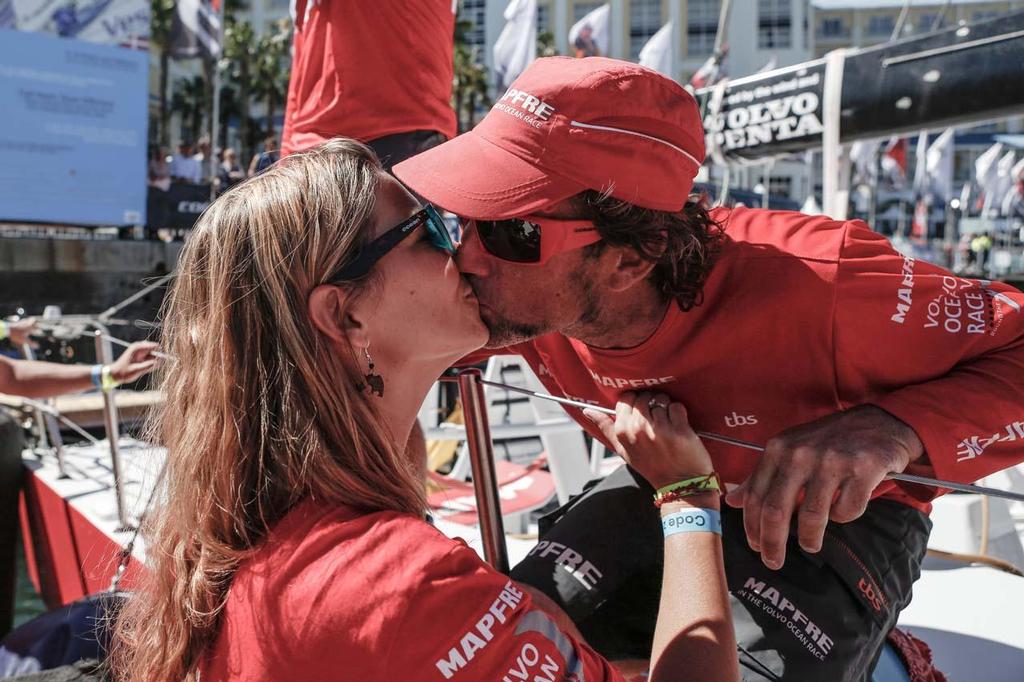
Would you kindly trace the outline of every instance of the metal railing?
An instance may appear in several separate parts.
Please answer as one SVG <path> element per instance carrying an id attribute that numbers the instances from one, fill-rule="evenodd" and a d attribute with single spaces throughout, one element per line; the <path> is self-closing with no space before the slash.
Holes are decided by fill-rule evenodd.
<path id="1" fill-rule="evenodd" d="M 489 426 L 486 400 L 481 370 L 469 369 L 459 373 L 457 379 L 460 390 L 465 418 L 466 438 L 471 464 L 473 482 L 485 559 L 493 568 L 505 574 L 509 573 L 509 562 L 497 483 L 497 477 Z"/>

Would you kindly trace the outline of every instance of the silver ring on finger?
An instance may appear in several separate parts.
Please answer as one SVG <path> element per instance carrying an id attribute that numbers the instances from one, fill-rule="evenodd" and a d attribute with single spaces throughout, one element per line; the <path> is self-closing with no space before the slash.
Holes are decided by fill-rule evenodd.
<path id="1" fill-rule="evenodd" d="M 666 405 L 660 401 L 652 398 L 648 403 L 648 407 L 651 411 L 652 409 L 657 408 L 667 409 Z"/>

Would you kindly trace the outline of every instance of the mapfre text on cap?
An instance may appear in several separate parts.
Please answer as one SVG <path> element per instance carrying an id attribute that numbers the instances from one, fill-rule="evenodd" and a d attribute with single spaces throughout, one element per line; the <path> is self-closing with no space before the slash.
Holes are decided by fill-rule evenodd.
<path id="1" fill-rule="evenodd" d="M 555 111 L 554 107 L 541 99 L 524 91 L 513 88 L 509 88 L 504 94 L 494 108 L 513 115 L 538 128 L 541 123 L 547 121 Z"/>

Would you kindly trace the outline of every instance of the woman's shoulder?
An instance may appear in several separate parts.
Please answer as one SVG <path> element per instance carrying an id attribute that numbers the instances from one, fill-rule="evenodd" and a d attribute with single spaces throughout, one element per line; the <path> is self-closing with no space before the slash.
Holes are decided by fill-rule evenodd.
<path id="1" fill-rule="evenodd" d="M 253 564 L 269 563 L 279 566 L 285 563 L 297 568 L 307 564 L 322 568 L 342 562 L 350 569 L 357 568 L 361 571 L 400 570 L 418 557 L 423 559 L 412 563 L 428 562 L 451 551 L 459 543 L 445 536 L 424 520 L 409 514 L 392 511 L 366 512 L 343 505 L 330 505 L 307 500 L 296 507 L 272 530 L 265 544 L 253 557 Z"/>

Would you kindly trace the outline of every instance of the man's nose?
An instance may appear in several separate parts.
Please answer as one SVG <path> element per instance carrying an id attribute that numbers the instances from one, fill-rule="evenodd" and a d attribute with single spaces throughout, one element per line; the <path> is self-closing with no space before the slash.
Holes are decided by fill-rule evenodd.
<path id="1" fill-rule="evenodd" d="M 486 275 L 489 269 L 488 264 L 489 258 L 478 238 L 474 221 L 469 221 L 464 229 L 459 247 L 455 256 L 456 265 L 463 274 Z"/>

